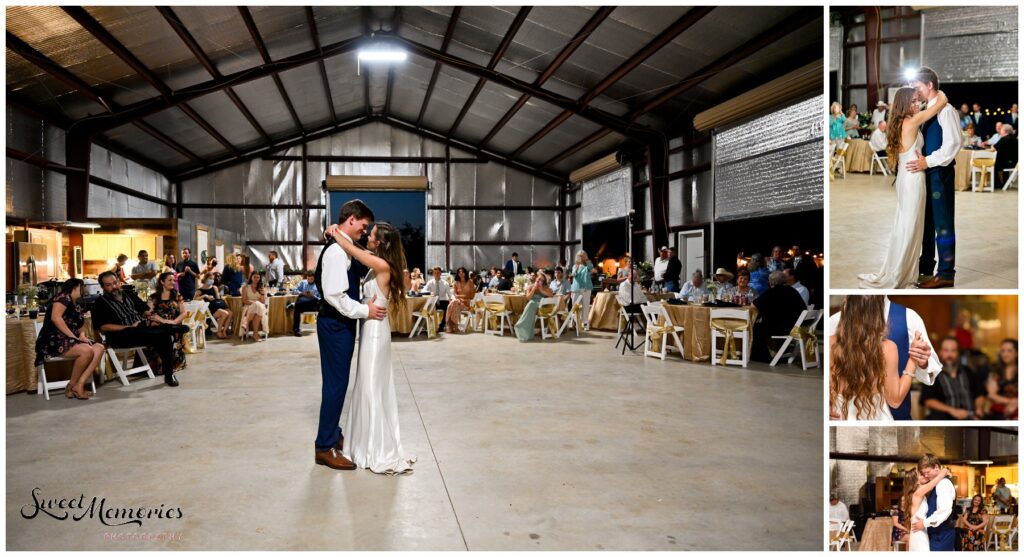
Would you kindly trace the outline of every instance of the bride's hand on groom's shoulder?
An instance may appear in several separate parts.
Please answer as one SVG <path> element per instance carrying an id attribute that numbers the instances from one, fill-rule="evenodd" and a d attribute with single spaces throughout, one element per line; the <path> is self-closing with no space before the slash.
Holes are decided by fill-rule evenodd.
<path id="1" fill-rule="evenodd" d="M 330 224 L 325 230 L 324 234 L 324 238 L 327 239 L 337 236 L 337 235 L 340 230 L 340 226 L 336 224 Z"/>

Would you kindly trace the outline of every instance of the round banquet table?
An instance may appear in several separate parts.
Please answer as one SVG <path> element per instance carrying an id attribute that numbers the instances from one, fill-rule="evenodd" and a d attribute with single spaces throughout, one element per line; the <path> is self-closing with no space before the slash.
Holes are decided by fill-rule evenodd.
<path id="1" fill-rule="evenodd" d="M 860 538 L 859 551 L 891 551 L 892 531 L 893 527 L 891 518 L 878 517 L 869 519 Z"/>
<path id="2" fill-rule="evenodd" d="M 969 191 L 971 188 L 971 163 L 972 153 L 977 152 L 974 150 L 962 149 L 957 154 L 955 160 L 955 191 Z"/>
<path id="3" fill-rule="evenodd" d="M 393 333 L 407 334 L 411 332 L 413 325 L 413 320 L 412 313 L 421 310 L 425 304 L 428 298 L 427 296 L 411 297 L 407 296 L 405 305 L 399 311 L 388 316 L 389 322 Z"/>
<path id="4" fill-rule="evenodd" d="M 286 335 L 292 332 L 293 309 L 287 309 L 286 306 L 297 299 L 297 295 L 288 295 L 280 296 L 269 296 L 269 305 L 267 309 L 267 321 L 266 326 L 269 336 L 276 334 L 281 335 Z M 243 308 L 241 296 L 224 296 L 223 298 L 232 314 L 233 328 L 233 334 L 236 335 L 241 322 Z"/>
<path id="5" fill-rule="evenodd" d="M 711 333 L 710 324 L 712 307 L 697 305 L 679 305 L 665 304 L 666 311 L 676 326 L 681 326 L 685 328 L 681 339 L 684 345 L 684 357 L 691 361 L 710 361 L 712 352 L 711 347 Z M 758 313 L 753 305 L 739 308 L 748 311 L 748 324 L 752 326 L 756 320 Z"/>
<path id="6" fill-rule="evenodd" d="M 871 158 L 873 153 L 869 141 L 861 139 L 847 139 L 848 147 L 845 157 L 846 167 L 847 172 L 869 172 L 871 165 Z"/>
<path id="7" fill-rule="evenodd" d="M 616 299 L 617 291 L 602 291 L 596 293 L 591 302 L 589 317 L 590 329 L 607 330 L 613 331 L 617 330 L 619 317 L 618 312 L 621 306 Z"/>

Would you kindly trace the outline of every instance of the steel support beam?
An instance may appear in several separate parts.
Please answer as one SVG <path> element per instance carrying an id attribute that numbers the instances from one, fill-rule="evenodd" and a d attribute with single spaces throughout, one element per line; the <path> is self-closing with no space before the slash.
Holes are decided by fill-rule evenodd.
<path id="1" fill-rule="evenodd" d="M 238 10 L 263 60 L 264 64 L 272 64 L 273 62 L 270 57 L 269 53 L 248 7 L 239 5 Z M 274 72 L 271 76 L 285 104 L 287 109 L 298 129 L 305 135 L 306 131 L 301 121 L 281 80 L 278 72 Z M 322 51 L 317 49 L 319 55 L 318 60 L 323 60 Z"/>
<path id="2" fill-rule="evenodd" d="M 319 70 L 327 104 L 328 104 L 332 122 L 337 122 L 337 116 L 333 101 L 333 97 L 323 58 L 322 56 L 318 61 Z M 307 23 L 310 29 L 311 38 L 313 42 L 314 47 L 317 51 L 322 52 L 322 47 L 315 19 L 315 15 L 312 7 L 307 6 L 306 11 Z M 303 252 L 305 258 L 305 246 Z"/>
<path id="3" fill-rule="evenodd" d="M 435 62 L 434 68 L 422 103 L 420 111 L 415 123 L 418 128 L 421 124 L 430 100 L 440 72 L 441 66 L 440 62 Z M 455 6 L 450 17 L 442 43 L 441 49 L 441 53 L 446 53 L 461 11 L 461 6 Z"/>

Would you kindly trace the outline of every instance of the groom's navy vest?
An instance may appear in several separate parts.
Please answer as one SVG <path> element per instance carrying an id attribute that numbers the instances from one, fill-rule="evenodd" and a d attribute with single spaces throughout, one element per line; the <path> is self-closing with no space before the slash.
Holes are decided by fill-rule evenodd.
<path id="1" fill-rule="evenodd" d="M 923 149 L 923 153 L 926 157 L 931 154 L 942 146 L 943 136 L 943 131 L 939 123 L 937 115 L 924 123 L 921 129 L 924 142 Z M 951 172 L 955 165 L 955 159 L 944 167 L 929 168 L 928 171 L 937 170 L 943 168 L 947 168 Z"/>
<path id="2" fill-rule="evenodd" d="M 345 316 L 338 311 L 335 307 L 326 300 L 324 288 L 322 282 L 322 268 L 324 255 L 329 247 L 336 243 L 332 237 L 327 242 L 320 253 L 315 271 L 314 279 L 318 290 L 324 298 L 321 302 L 318 317 L 330 317 L 346 323 L 351 324 L 354 328 L 355 320 Z M 348 290 L 346 291 L 350 299 L 360 301 L 360 279 L 362 266 L 358 261 L 353 259 L 350 268 L 347 272 L 348 280 Z"/>
<path id="3" fill-rule="evenodd" d="M 948 518 L 942 523 L 934 527 L 928 527 L 928 534 L 931 544 L 932 551 L 945 550 L 951 551 L 954 550 L 954 544 L 953 535 L 955 532 L 955 525 L 956 519 L 955 512 L 951 512 Z M 928 494 L 927 499 L 929 514 L 933 513 L 937 508 L 937 486 Z M 952 481 L 947 478 L 940 481 L 940 485 L 942 481 Z"/>
<path id="4" fill-rule="evenodd" d="M 901 377 L 909 359 L 910 338 L 907 326 L 907 307 L 891 302 L 887 318 L 888 330 L 886 338 L 896 344 L 898 351 L 898 371 Z M 890 407 L 894 420 L 911 420 L 911 397 L 908 393 L 901 405 L 896 408 Z"/>

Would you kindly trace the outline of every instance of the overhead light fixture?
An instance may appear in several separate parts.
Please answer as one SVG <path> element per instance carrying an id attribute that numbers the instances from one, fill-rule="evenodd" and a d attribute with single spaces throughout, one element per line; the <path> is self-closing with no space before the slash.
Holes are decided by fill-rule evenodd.
<path id="1" fill-rule="evenodd" d="M 919 70 L 912 68 L 908 68 L 904 70 L 904 76 L 907 81 L 913 81 L 917 76 Z"/>
<path id="2" fill-rule="evenodd" d="M 64 224 L 65 227 L 72 228 L 93 229 L 93 230 L 101 228 L 101 225 L 94 223 L 87 223 L 67 221 Z"/>
<path id="3" fill-rule="evenodd" d="M 358 57 L 360 61 L 375 62 L 401 62 L 407 60 L 407 52 L 403 50 L 386 46 L 373 46 L 358 51 Z"/>
<path id="4" fill-rule="evenodd" d="M 993 465 L 995 461 L 989 460 L 970 460 L 967 464 L 974 465 Z"/>

